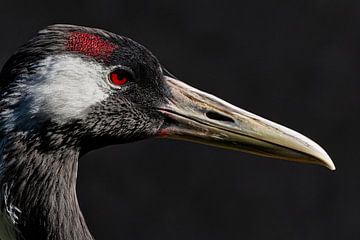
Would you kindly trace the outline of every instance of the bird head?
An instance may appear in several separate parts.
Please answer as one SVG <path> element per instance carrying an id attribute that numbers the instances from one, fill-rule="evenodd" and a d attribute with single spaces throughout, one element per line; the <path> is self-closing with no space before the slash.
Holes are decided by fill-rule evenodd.
<path id="1" fill-rule="evenodd" d="M 214 96 L 194 88 L 177 79 L 165 69 L 151 52 L 141 45 L 129 39 L 103 30 L 69 25 L 53 25 L 41 31 L 13 55 L 5 65 L 1 74 L 1 117 L 3 134 L 14 132 L 27 136 L 34 131 L 46 136 L 43 141 L 49 145 L 57 143 L 77 145 L 84 151 L 111 144 L 123 143 L 151 137 L 158 137 L 185 140 L 276 158 L 322 165 L 334 170 L 332 160 L 320 146 L 308 138 L 292 130 L 234 106 Z"/>

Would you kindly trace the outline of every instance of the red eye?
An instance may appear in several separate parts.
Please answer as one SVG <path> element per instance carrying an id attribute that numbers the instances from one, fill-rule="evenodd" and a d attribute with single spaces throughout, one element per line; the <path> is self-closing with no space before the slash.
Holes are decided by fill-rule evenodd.
<path id="1" fill-rule="evenodd" d="M 116 71 L 111 73 L 110 74 L 110 79 L 113 84 L 117 86 L 121 86 L 125 84 L 128 80 L 128 77 L 126 76 L 127 75 L 118 71 Z"/>
<path id="2" fill-rule="evenodd" d="M 122 86 L 128 82 L 130 81 L 130 82 L 135 80 L 134 74 L 131 69 L 130 69 L 123 67 L 124 68 L 120 68 L 116 69 L 109 74 L 109 81 L 115 86 Z"/>

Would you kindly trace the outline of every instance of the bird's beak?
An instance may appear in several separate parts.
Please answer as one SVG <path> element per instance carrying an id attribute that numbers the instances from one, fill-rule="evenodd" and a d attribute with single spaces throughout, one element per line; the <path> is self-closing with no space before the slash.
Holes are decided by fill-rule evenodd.
<path id="1" fill-rule="evenodd" d="M 196 142 L 219 147 L 246 152 L 263 156 L 294 161 L 321 165 L 327 167 L 328 169 L 335 170 L 335 166 L 326 152 L 316 143 L 308 138 L 297 132 L 253 114 L 230 104 L 216 97 L 196 89 L 182 82 L 170 77 L 165 77 L 165 81 L 169 87 L 170 96 L 167 103 L 158 110 L 172 120 L 160 131 L 159 136 Z"/>

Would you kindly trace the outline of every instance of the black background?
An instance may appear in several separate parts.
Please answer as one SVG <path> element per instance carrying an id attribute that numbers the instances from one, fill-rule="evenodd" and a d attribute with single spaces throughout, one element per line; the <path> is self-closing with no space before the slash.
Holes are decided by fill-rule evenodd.
<path id="1" fill-rule="evenodd" d="M 282 1 L 195 1 L 191 2 L 95 0 L 79 1 L 28 1 L 20 2 L 0 0 L 0 60 L 1 66 L 15 50 L 38 30 L 52 23 L 69 23 L 103 28 L 132 38 L 148 47 L 170 71 L 193 86 L 210 92 L 241 107 L 297 130 L 319 142 L 328 152 L 338 168 L 334 173 L 322 167 L 273 160 L 189 143 L 163 140 L 151 140 L 107 148 L 90 153 L 80 160 L 78 187 L 79 202 L 95 239 L 328 239 L 360 239 L 360 160 L 359 147 L 360 27 L 360 1 L 317 0 L 301 1 L 290 0 Z"/>

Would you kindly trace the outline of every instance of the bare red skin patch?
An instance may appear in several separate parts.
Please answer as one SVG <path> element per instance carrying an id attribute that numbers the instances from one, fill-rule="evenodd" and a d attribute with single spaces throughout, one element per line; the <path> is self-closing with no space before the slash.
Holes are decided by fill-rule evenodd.
<path id="1" fill-rule="evenodd" d="M 89 33 L 81 32 L 72 32 L 69 37 L 67 44 L 67 50 L 81 53 L 85 55 L 97 58 L 104 60 L 108 59 L 117 47 L 116 45 L 103 39 L 100 37 Z"/>
<path id="2" fill-rule="evenodd" d="M 169 131 L 166 129 L 161 129 L 157 134 L 158 137 L 164 137 L 169 135 Z"/>

